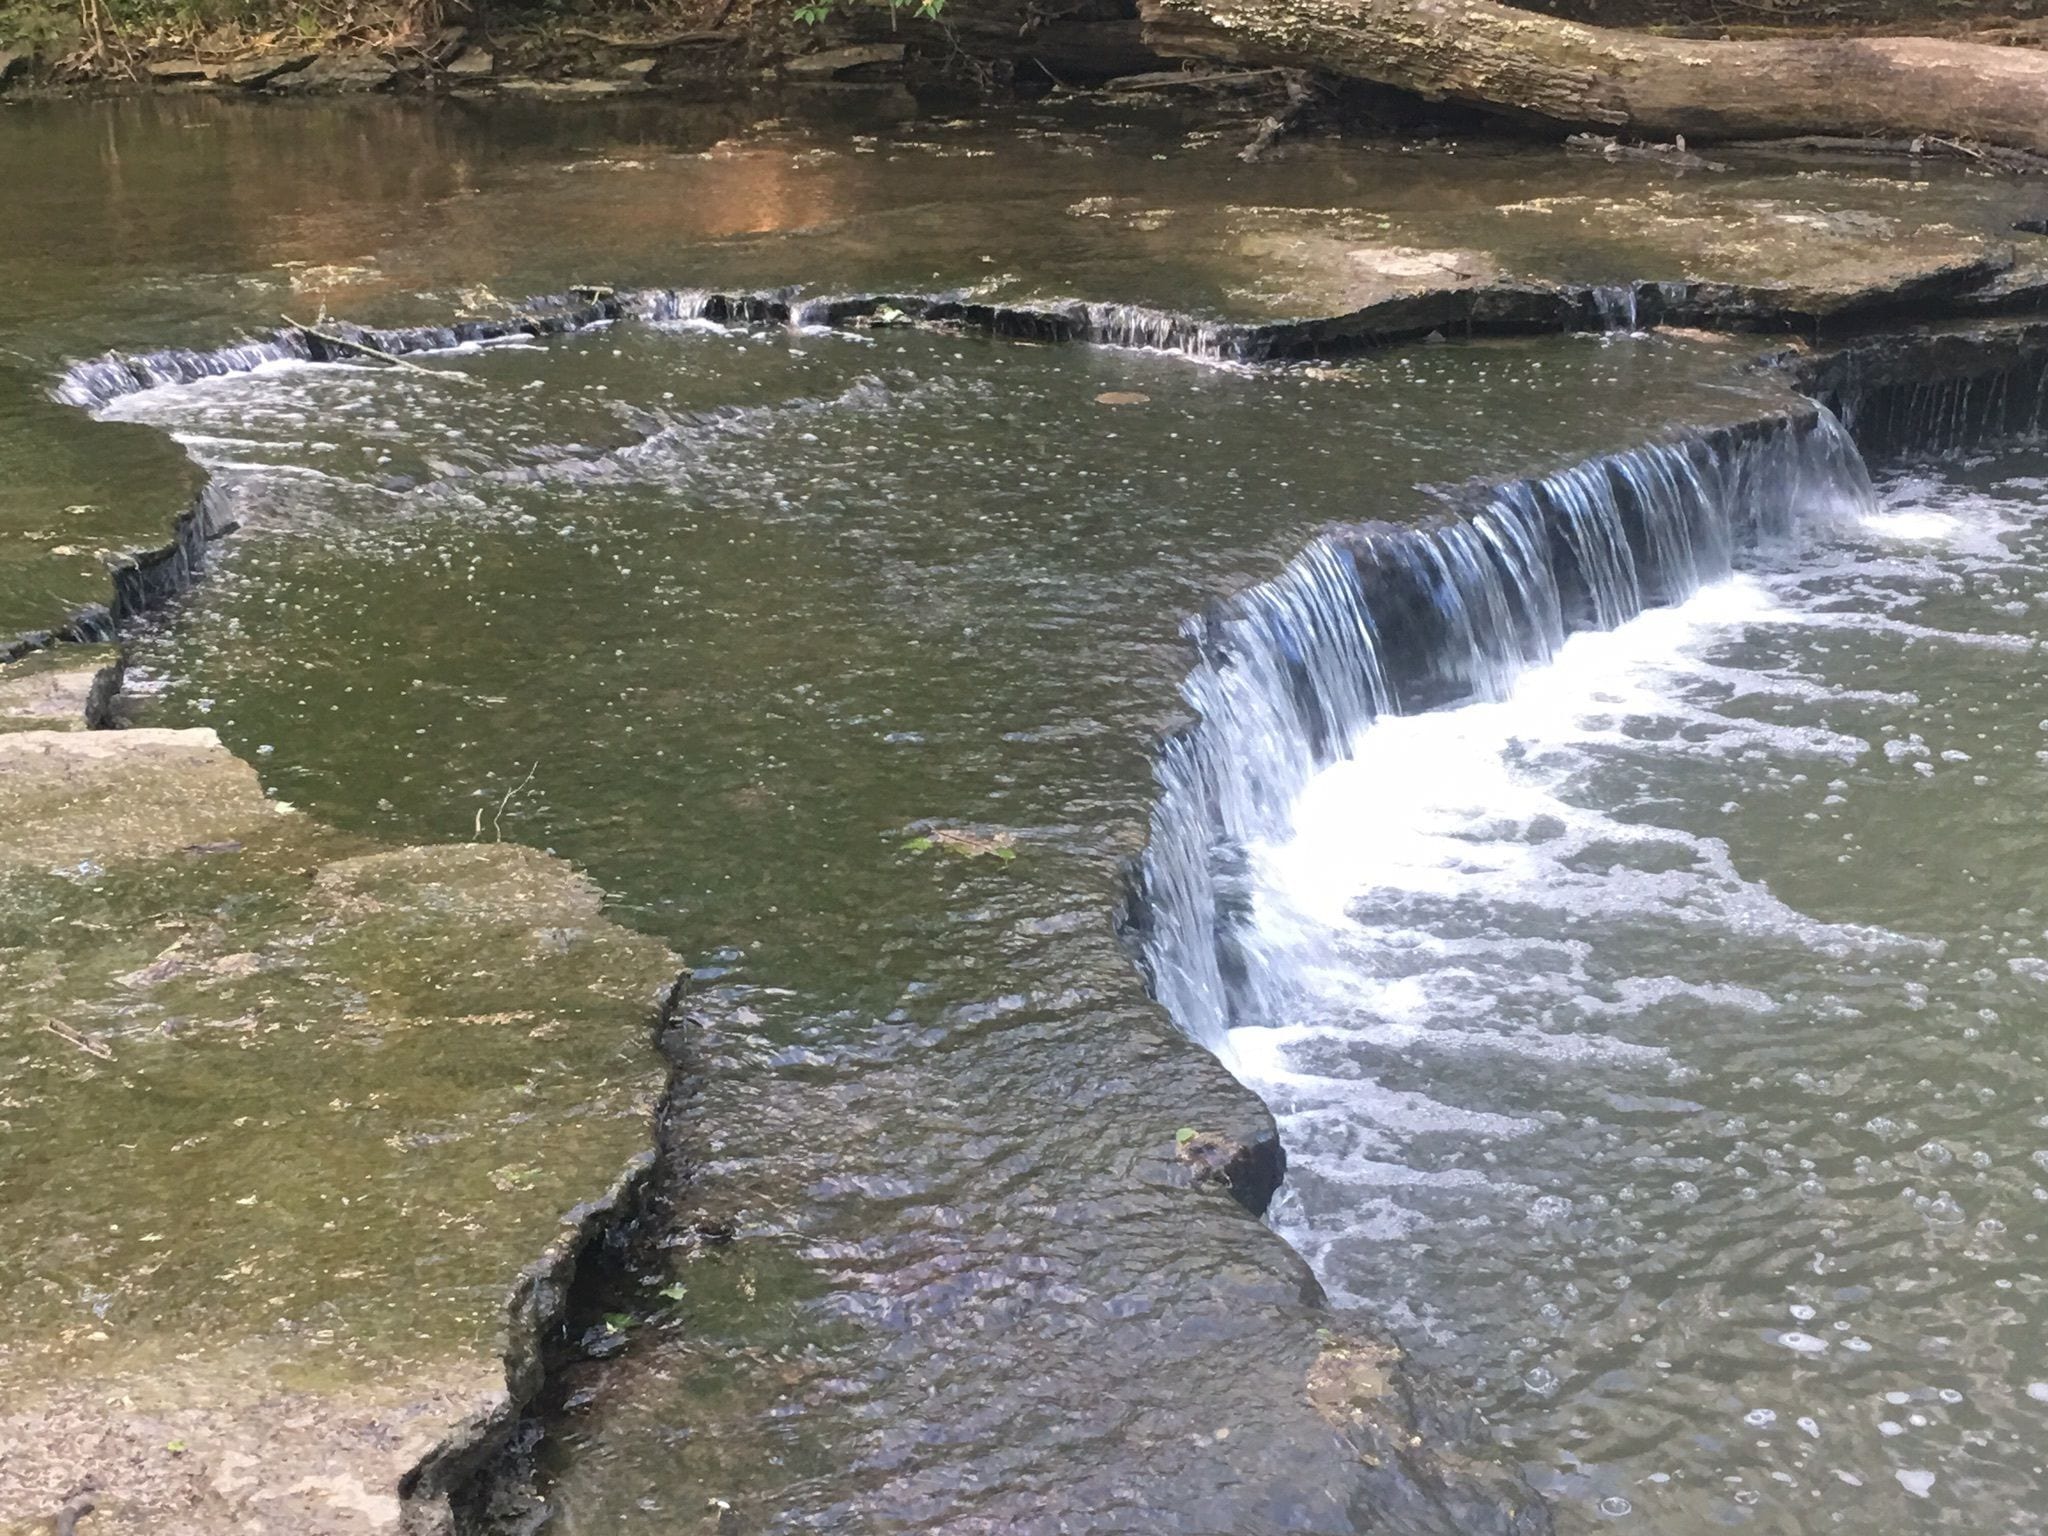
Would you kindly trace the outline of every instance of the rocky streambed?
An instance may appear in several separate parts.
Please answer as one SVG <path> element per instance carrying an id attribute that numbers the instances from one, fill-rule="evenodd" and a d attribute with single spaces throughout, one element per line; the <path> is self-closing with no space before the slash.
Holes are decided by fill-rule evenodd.
<path id="1" fill-rule="evenodd" d="M 533 1470 L 567 1527 L 1149 1529 L 1535 1529 L 1545 1516 L 1483 1436 L 1433 1411 L 1376 1329 L 1330 1311 L 1301 1261 L 1257 1222 L 1282 1167 L 1271 1115 L 1148 1001 L 1109 924 L 1151 805 L 1151 746 L 1177 710 L 1176 618 L 1288 560 L 1320 523 L 1360 513 L 1414 522 L 1442 505 L 1417 484 L 1545 467 L 1670 432 L 1810 412 L 1786 386 L 1817 393 L 1878 448 L 1947 443 L 2038 426 L 2037 273 L 2008 184 L 1756 167 L 1703 183 L 1501 159 L 1351 162 L 1334 150 L 1240 202 L 1200 128 L 1055 120 L 837 141 L 775 129 L 678 152 L 651 118 L 596 153 L 541 148 L 432 205 L 466 235 L 458 263 L 411 236 L 342 240 L 365 328 L 324 317 L 219 341 L 300 277 L 183 278 L 167 350 L 78 290 L 22 330 L 51 363 L 13 406 L 30 458 L 75 429 L 146 492 L 23 494 L 1 706 L 7 842 L 9 1377 L 4 1518 L 31 1523 L 86 1491 L 104 1528 L 341 1530 L 526 1519 Z M 601 1365 L 564 1365 L 575 1275 L 651 1201 L 666 1258 L 586 1297 L 574 1331 Z M 497 285 L 556 276 L 561 299 L 458 318 L 441 293 L 482 251 Z M 178 534 L 98 569 L 78 553 L 145 504 Z M 506 255 L 539 206 L 562 219 L 558 249 Z M 37 427 L 43 388 L 108 420 Z M 878 201 L 844 223 L 820 212 L 849 176 Z M 164 623 L 149 620 L 226 551 L 225 566 Z M 675 193 L 695 198 L 690 248 L 673 248 Z M 1004 192 L 1000 230 L 959 216 Z M 692 1001 L 672 999 L 681 954 L 700 975 Z M 1952 329 L 1870 344 L 1909 319 Z"/>

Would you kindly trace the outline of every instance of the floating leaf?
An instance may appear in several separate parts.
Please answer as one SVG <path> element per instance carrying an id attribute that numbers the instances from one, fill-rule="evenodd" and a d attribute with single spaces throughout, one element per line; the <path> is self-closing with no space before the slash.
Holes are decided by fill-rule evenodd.
<path id="1" fill-rule="evenodd" d="M 602 1319 L 604 1325 L 607 1330 L 614 1333 L 622 1333 L 631 1328 L 635 1320 L 630 1313 L 605 1313 Z"/>
<path id="2" fill-rule="evenodd" d="M 1195 1128 L 1185 1126 L 1178 1129 L 1175 1134 L 1176 1146 L 1183 1148 L 1199 1134 Z"/>
<path id="3" fill-rule="evenodd" d="M 1112 406 L 1138 405 L 1150 402 L 1150 396 L 1142 392 L 1125 390 L 1113 390 L 1100 393 L 1095 397 L 1095 403 Z"/>
<path id="4" fill-rule="evenodd" d="M 672 1283 L 661 1288 L 657 1294 L 672 1302 L 681 1302 L 687 1296 L 687 1287 L 680 1283 Z"/>

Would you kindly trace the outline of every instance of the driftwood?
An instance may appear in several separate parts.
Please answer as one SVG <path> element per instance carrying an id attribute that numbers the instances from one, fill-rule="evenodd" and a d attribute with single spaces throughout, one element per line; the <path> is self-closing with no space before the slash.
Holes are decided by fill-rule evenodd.
<path id="1" fill-rule="evenodd" d="M 1806 134 L 1911 139 L 1921 136 L 2048 155 L 2048 52 L 1921 37 L 1692 41 L 1581 25 L 1483 0 L 1138 0 L 1147 42 L 1163 54 L 1249 66 L 1282 65 L 1390 86 L 1431 99 L 1454 99 L 1518 117 L 1658 139 L 1775 139 Z"/>
<path id="2" fill-rule="evenodd" d="M 1182 88 L 1200 88 L 1232 85 L 1267 79 L 1287 72 L 1275 68 L 1212 72 L 1182 70 L 1154 71 L 1114 78 L 1105 82 L 1103 89 L 1108 92 L 1123 93 Z"/>
<path id="3" fill-rule="evenodd" d="M 735 41 L 731 35 L 717 30 L 697 29 L 651 37 L 637 38 L 603 33 L 581 28 L 562 28 L 559 35 L 593 41 L 608 47 L 633 51 L 657 51 L 694 44 L 725 43 Z M 720 20 L 730 13 L 729 5 L 720 15 Z"/>
<path id="4" fill-rule="evenodd" d="M 341 348 L 373 358 L 395 367 L 435 378 L 458 380 L 468 383 L 478 382 L 473 376 L 452 370 L 434 369 L 418 364 L 356 339 L 297 322 L 288 316 L 281 316 L 286 326 L 334 347 Z"/>
<path id="5" fill-rule="evenodd" d="M 1674 169 L 1725 172 L 1727 165 L 1694 154 L 1688 150 L 1682 136 L 1671 145 L 1651 144 L 1626 144 L 1615 138 L 1588 133 L 1576 133 L 1566 139 L 1567 148 L 1575 152 L 1598 155 L 1608 160 L 1658 164 Z"/>
<path id="6" fill-rule="evenodd" d="M 1994 145 L 1969 143 L 1925 134 L 1909 139 L 1862 138 L 1821 135 L 1799 135 L 1781 139 L 1731 142 L 1730 148 L 1793 149 L 1832 153 L 1857 153 L 1894 156 L 1929 156 L 1951 158 L 2005 170 L 2048 174 L 2048 155 Z"/>
<path id="7" fill-rule="evenodd" d="M 1245 163 L 1255 163 L 1282 137 L 1300 125 L 1314 108 L 1314 93 L 1306 78 L 1298 72 L 1288 72 L 1285 77 L 1287 100 L 1281 110 L 1265 118 L 1254 137 L 1237 155 Z"/>

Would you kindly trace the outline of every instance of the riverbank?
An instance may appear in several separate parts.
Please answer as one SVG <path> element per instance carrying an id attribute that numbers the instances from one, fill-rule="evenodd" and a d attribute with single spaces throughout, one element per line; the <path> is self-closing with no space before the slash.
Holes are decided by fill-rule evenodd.
<path id="1" fill-rule="evenodd" d="M 954 0 L 933 12 L 869 2 L 813 10 L 780 0 L 683 0 L 658 7 L 473 6 L 398 0 L 343 6 L 252 0 L 56 4 L 49 0 L 7 0 L 0 4 L 0 95 L 161 90 L 294 95 L 387 91 L 461 94 L 498 91 L 584 100 L 656 90 L 699 99 L 737 94 L 769 82 L 813 86 L 906 86 L 990 99 L 1072 88 L 1191 89 L 1254 100 L 1288 120 L 1428 130 L 1486 122 L 1495 131 L 1520 132 L 1515 124 L 1382 88 L 1326 84 L 1321 109 L 1305 119 L 1277 71 L 1198 68 L 1147 40 L 1135 0 L 1091 0 L 1053 12 L 1012 0 Z M 1928 35 L 2030 47 L 2048 45 L 2048 26 L 2024 0 L 1972 0 L 1965 4 L 1886 0 L 1827 6 L 1790 0 L 1729 15 L 1709 0 L 1679 7 L 1547 0 L 1528 8 L 1549 16 L 1691 38 Z"/>

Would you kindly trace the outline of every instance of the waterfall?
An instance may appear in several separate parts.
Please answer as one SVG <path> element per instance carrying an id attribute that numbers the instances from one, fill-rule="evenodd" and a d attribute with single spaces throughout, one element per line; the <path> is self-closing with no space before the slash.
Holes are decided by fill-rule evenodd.
<path id="1" fill-rule="evenodd" d="M 61 402 L 94 410 L 116 398 L 147 389 L 252 371 L 271 362 L 313 360 L 313 353 L 304 332 L 280 332 L 268 337 L 248 340 L 209 350 L 168 349 L 139 355 L 112 354 L 70 365 L 54 391 Z"/>
<path id="2" fill-rule="evenodd" d="M 1593 305 L 1604 330 L 1634 332 L 1640 329 L 1637 290 L 1634 284 L 1596 286 L 1591 291 Z"/>
<path id="3" fill-rule="evenodd" d="M 1248 950 L 1249 850 L 1284 835 L 1295 798 L 1319 769 L 1345 757 L 1377 717 L 1505 697 L 1525 670 L 1546 663 L 1574 631 L 1616 628 L 1649 608 L 1676 604 L 1730 573 L 1740 553 L 1792 542 L 1807 531 L 1873 507 L 1871 486 L 1856 446 L 1830 411 L 1815 409 L 1596 458 L 1541 477 L 1451 490 L 1452 514 L 1423 526 L 1358 525 L 1330 529 L 1272 580 L 1239 593 L 1186 627 L 1198 659 L 1182 691 L 1197 718 L 1161 746 L 1149 843 L 1135 870 L 1125 923 L 1155 995 L 1190 1034 L 1216 1047 L 1230 1028 L 1267 1016 L 1281 982 Z"/>
<path id="4" fill-rule="evenodd" d="M 1213 321 L 1132 304 L 1087 303 L 1080 306 L 1082 318 L 1078 329 L 1082 338 L 1100 344 L 1168 350 L 1206 361 L 1248 361 L 1255 355 L 1253 328 Z"/>
<path id="5" fill-rule="evenodd" d="M 509 318 L 459 320 L 451 323 L 377 329 L 333 321 L 312 329 L 288 327 L 209 350 L 168 349 L 141 354 L 112 354 L 70 365 L 53 391 L 59 401 L 95 411 L 122 396 L 149 389 L 250 372 L 277 362 L 325 363 L 365 361 L 364 347 L 392 356 L 445 350 L 516 337 L 535 337 L 576 331 L 617 319 L 622 308 L 607 290 L 586 290 L 526 300 Z"/>

